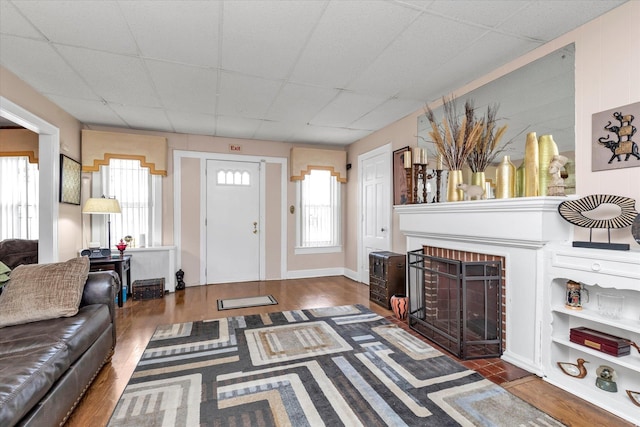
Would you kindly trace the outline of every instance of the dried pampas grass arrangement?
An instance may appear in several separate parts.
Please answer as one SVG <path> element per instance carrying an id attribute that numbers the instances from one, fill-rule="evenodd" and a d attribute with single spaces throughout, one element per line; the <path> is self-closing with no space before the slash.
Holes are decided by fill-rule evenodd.
<path id="1" fill-rule="evenodd" d="M 485 116 L 482 120 L 483 126 L 483 131 L 477 143 L 467 159 L 467 163 L 472 172 L 484 172 L 489 165 L 494 161 L 498 154 L 502 153 L 512 141 L 512 139 L 499 148 L 499 144 L 507 129 L 507 125 L 496 128 L 496 115 L 500 104 L 493 104 L 488 106 Z"/>
<path id="2" fill-rule="evenodd" d="M 473 101 L 467 100 L 464 107 L 465 111 L 461 119 L 457 113 L 456 103 L 453 97 L 447 99 L 443 97 L 443 104 L 444 116 L 441 124 L 436 121 L 433 111 L 428 105 L 426 115 L 432 129 L 429 133 L 434 143 L 438 154 L 442 156 L 443 162 L 449 170 L 461 170 L 478 143 L 483 133 L 484 123 L 476 120 L 474 112 Z"/>

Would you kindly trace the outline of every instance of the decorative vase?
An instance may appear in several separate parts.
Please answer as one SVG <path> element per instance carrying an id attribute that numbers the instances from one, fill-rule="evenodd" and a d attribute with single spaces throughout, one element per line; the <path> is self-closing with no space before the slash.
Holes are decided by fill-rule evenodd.
<path id="1" fill-rule="evenodd" d="M 525 167 L 524 178 L 524 197 L 534 197 L 539 195 L 539 184 L 538 180 L 539 174 L 538 167 L 539 169 L 539 147 L 536 132 L 529 132 L 526 137 L 524 163 Z"/>
<path id="2" fill-rule="evenodd" d="M 480 172 L 473 172 L 471 176 L 471 185 L 475 185 L 479 186 L 484 189 L 486 180 L 485 174 L 484 170 Z"/>
<path id="3" fill-rule="evenodd" d="M 499 199 L 511 198 L 515 197 L 515 182 L 516 168 L 510 160 L 510 156 L 506 155 L 503 160 L 497 168 L 496 173 L 496 198 Z"/>
<path id="4" fill-rule="evenodd" d="M 559 154 L 557 145 L 553 139 L 552 135 L 541 135 L 538 141 L 539 161 L 538 172 L 539 176 L 538 181 L 538 195 L 543 196 L 547 195 L 547 188 L 550 178 L 548 171 L 549 169 L 549 165 L 554 155 L 558 155 Z"/>
<path id="5" fill-rule="evenodd" d="M 447 185 L 447 201 L 449 202 L 460 201 L 464 199 L 464 195 L 462 190 L 457 187 L 458 185 L 463 183 L 463 179 L 462 170 L 452 170 L 448 172 Z"/>
<path id="6" fill-rule="evenodd" d="M 394 314 L 394 316 L 400 320 L 404 320 L 407 318 L 408 310 L 408 296 L 401 294 L 396 294 L 391 297 L 390 301 L 392 310 Z"/>
<path id="7" fill-rule="evenodd" d="M 524 160 L 516 170 L 516 197 L 524 197 L 524 190 L 525 190 L 524 186 L 525 178 L 525 165 Z"/>

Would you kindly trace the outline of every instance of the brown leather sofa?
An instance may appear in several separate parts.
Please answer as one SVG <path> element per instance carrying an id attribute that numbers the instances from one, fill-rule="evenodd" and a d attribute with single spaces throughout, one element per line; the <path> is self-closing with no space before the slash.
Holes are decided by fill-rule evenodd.
<path id="1" fill-rule="evenodd" d="M 38 263 L 38 240 L 16 239 L 7 239 L 0 241 L 0 261 L 7 265 L 9 268 L 13 269 L 19 265 L 26 264 L 34 264 Z"/>
<path id="2" fill-rule="evenodd" d="M 64 423 L 105 363 L 109 362 L 116 344 L 115 315 L 115 297 L 119 284 L 119 277 L 113 272 L 90 272 L 85 284 L 79 310 L 77 315 L 4 327 L 0 331 L 0 426 L 58 426 Z"/>

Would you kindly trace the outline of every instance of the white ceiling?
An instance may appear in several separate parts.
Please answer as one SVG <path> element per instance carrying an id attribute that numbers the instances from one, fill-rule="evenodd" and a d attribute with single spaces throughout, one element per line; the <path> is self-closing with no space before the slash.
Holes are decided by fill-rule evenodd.
<path id="1" fill-rule="evenodd" d="M 379 0 L 375 1 L 331 0 L 117 1 L 0 0 L 0 63 L 83 123 L 160 131 L 306 143 L 349 144 L 417 110 L 457 88 L 620 5 L 622 0 L 539 1 L 503 0 L 484 1 L 474 0 Z"/>

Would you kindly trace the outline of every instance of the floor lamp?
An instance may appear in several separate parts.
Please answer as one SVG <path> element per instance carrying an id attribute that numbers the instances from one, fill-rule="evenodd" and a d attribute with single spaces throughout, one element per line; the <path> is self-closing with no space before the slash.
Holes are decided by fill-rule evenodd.
<path id="1" fill-rule="evenodd" d="M 98 198 L 89 198 L 85 203 L 82 210 L 82 214 L 102 214 L 107 215 L 108 244 L 107 249 L 111 250 L 111 235 L 110 222 L 111 214 L 116 213 L 121 213 L 121 209 L 118 201 L 114 198 L 108 198 L 104 197 Z"/>

